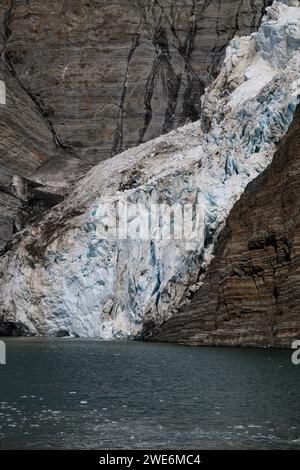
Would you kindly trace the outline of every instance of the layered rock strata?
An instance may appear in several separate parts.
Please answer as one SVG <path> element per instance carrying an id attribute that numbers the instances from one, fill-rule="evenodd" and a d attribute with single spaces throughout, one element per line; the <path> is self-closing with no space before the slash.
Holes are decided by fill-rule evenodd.
<path id="1" fill-rule="evenodd" d="M 208 0 L 192 1 L 138 0 L 134 1 L 80 0 L 2 0 L 0 7 L 0 80 L 6 84 L 7 95 L 6 106 L 0 104 L 0 251 L 7 249 L 12 236 L 32 218 L 32 212 L 41 213 L 41 205 L 33 208 L 18 199 L 11 189 L 12 176 L 19 175 L 46 186 L 46 194 L 67 193 L 75 180 L 83 176 L 89 168 L 100 161 L 188 122 L 198 120 L 201 113 L 200 99 L 205 87 L 216 74 L 227 44 L 235 34 L 247 34 L 257 29 L 267 0 L 236 0 L 230 1 Z"/>
<path id="2" fill-rule="evenodd" d="M 203 345 L 285 347 L 290 348 L 293 340 L 300 338 L 300 196 L 300 108 L 298 107 L 293 122 L 287 135 L 281 142 L 271 165 L 247 187 L 240 200 L 236 203 L 216 244 L 215 255 L 202 285 L 192 298 L 190 303 L 159 328 L 145 335 L 158 341 L 172 341 L 187 344 Z"/>
<path id="3" fill-rule="evenodd" d="M 1 7 L 3 52 L 2 59 L 17 78 L 24 90 L 40 109 L 58 144 L 64 148 L 72 148 L 85 168 L 137 144 L 149 140 L 182 124 L 200 119 L 200 98 L 206 85 L 215 77 L 227 45 L 235 34 L 248 34 L 257 29 L 267 2 L 263 0 L 188 0 L 184 1 L 146 0 L 127 1 L 101 0 L 29 0 L 4 0 Z"/>
<path id="4" fill-rule="evenodd" d="M 211 259 L 214 242 L 234 204 L 239 198 L 247 184 L 266 168 L 271 161 L 277 144 L 286 132 L 292 120 L 299 93 L 299 36 L 300 14 L 299 4 L 292 6 L 275 1 L 264 19 L 259 32 L 247 37 L 233 39 L 227 49 L 225 60 L 219 76 L 206 93 L 202 103 L 203 121 L 190 124 L 157 139 L 137 147 L 98 165 L 78 184 L 71 195 L 36 224 L 16 237 L 11 252 L 1 259 L 1 281 L 0 285 L 2 332 L 14 330 L 34 334 L 96 336 L 103 338 L 138 338 L 145 329 L 167 320 L 201 284 Z M 147 215 L 153 203 L 160 206 L 160 229 L 158 238 L 156 227 L 150 229 L 150 236 L 145 239 L 140 236 L 139 214 L 131 213 L 127 219 L 128 237 L 108 237 L 106 233 L 114 224 L 118 226 L 120 214 L 115 217 L 114 208 L 121 199 L 142 207 Z M 177 203 L 201 208 L 193 219 L 199 231 L 199 236 L 191 240 L 180 237 L 164 235 L 173 223 L 166 216 L 167 209 Z M 103 214 L 103 208 L 110 204 L 110 214 Z"/>

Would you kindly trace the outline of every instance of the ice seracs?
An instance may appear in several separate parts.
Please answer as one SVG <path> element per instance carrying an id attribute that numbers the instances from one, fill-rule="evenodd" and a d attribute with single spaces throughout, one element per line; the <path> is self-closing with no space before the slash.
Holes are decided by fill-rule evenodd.
<path id="1" fill-rule="evenodd" d="M 300 92 L 300 8 L 296 2 L 288 3 L 275 2 L 268 8 L 259 31 L 248 37 L 234 38 L 229 45 L 220 75 L 207 91 L 203 99 L 203 113 L 202 122 L 193 123 L 124 153 L 93 168 L 67 200 L 44 217 L 38 226 L 28 230 L 1 261 L 2 276 L 0 284 L 1 317 L 3 322 L 13 322 L 32 334 L 94 336 L 106 339 L 136 337 L 146 328 L 165 320 L 179 307 L 200 284 L 212 256 L 214 241 L 231 209 L 249 182 L 265 169 L 271 160 L 278 140 L 285 134 L 291 122 Z M 121 239 L 98 236 L 110 227 L 101 209 L 106 203 L 117 204 L 121 197 L 131 204 L 141 204 L 148 210 L 152 205 L 160 205 L 162 211 L 175 204 L 201 206 L 203 213 L 201 230 L 204 235 L 193 241 L 192 249 L 187 249 L 186 239 L 151 236 L 148 240 L 137 237 Z M 134 213 L 129 220 L 131 228 L 136 226 L 136 217 Z M 168 219 L 161 213 L 161 230 Z"/>

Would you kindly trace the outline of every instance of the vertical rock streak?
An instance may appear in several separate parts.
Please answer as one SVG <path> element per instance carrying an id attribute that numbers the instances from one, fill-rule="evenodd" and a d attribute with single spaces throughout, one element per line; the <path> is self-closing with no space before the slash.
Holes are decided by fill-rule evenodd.
<path id="1" fill-rule="evenodd" d="M 124 138 L 123 133 L 123 129 L 124 119 L 126 111 L 126 100 L 128 88 L 130 65 L 132 59 L 136 50 L 140 44 L 140 35 L 138 31 L 138 28 L 132 39 L 132 43 L 128 54 L 125 74 L 122 92 L 120 101 L 118 118 L 117 120 L 117 124 L 113 140 L 111 156 L 115 156 L 116 154 L 120 153 L 124 150 L 123 145 Z"/>
<path id="2" fill-rule="evenodd" d="M 12 322 L 31 333 L 58 334 L 68 331 L 71 335 L 94 336 L 105 338 L 126 338 L 139 336 L 146 325 L 158 324 L 168 319 L 201 284 L 211 259 L 214 242 L 234 204 L 239 198 L 247 184 L 265 169 L 271 161 L 276 144 L 286 132 L 292 120 L 299 94 L 300 74 L 299 62 L 300 46 L 299 40 L 300 12 L 299 6 L 289 6 L 276 1 L 268 10 L 258 33 L 248 37 L 234 38 L 228 46 L 225 59 L 219 76 L 205 94 L 202 105 L 202 119 L 210 125 L 203 131 L 199 122 L 190 124 L 120 155 L 95 167 L 77 186 L 73 195 L 46 216 L 38 226 L 33 226 L 1 261 L 3 274 L 0 283 L 3 329 Z M 188 249 L 184 240 L 157 239 L 152 235 L 150 240 L 110 239 L 100 236 L 108 228 L 100 209 L 105 202 L 116 202 L 121 194 L 133 203 L 143 203 L 148 209 L 152 203 L 171 205 L 175 203 L 199 205 L 203 208 L 203 219 L 198 222 L 204 236 L 196 240 L 192 247 Z M 155 65 L 160 70 L 162 57 L 168 57 L 168 44 L 160 28 L 156 43 L 159 50 Z M 158 71 L 153 71 L 149 85 L 150 99 L 152 85 L 158 78 Z M 130 230 L 135 231 L 136 215 L 130 219 Z M 162 215 L 162 224 L 168 224 Z"/>
<path id="3" fill-rule="evenodd" d="M 44 109 L 44 107 L 41 98 L 37 98 L 33 93 L 33 92 L 27 89 L 19 77 L 14 68 L 13 62 L 12 62 L 7 54 L 6 50 L 6 46 L 12 34 L 11 25 L 12 18 L 14 6 L 14 0 L 9 0 L 9 8 L 4 15 L 4 30 L 5 34 L 4 43 L 1 56 L 2 61 L 12 75 L 18 82 L 20 86 L 26 94 L 32 101 L 52 134 L 54 143 L 57 148 L 64 148 L 64 147 L 59 140 L 52 123 Z"/>

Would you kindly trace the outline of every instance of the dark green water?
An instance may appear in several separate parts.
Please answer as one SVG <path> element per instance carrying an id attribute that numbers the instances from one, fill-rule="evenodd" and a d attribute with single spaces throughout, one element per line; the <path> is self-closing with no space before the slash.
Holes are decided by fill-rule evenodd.
<path id="1" fill-rule="evenodd" d="M 64 340 L 30 339 L 7 339 L 7 366 L 0 366 L 0 448 L 95 448 L 167 448 L 171 449 L 210 448 L 300 448 L 300 366 L 291 365 L 291 352 L 285 351 L 256 350 L 227 348 L 196 348 L 159 344 L 103 342 L 87 340 Z"/>

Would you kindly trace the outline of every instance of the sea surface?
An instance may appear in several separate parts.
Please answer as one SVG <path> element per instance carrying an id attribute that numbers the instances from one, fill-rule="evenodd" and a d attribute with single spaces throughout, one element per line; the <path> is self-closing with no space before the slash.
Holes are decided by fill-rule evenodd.
<path id="1" fill-rule="evenodd" d="M 7 449 L 219 449 L 300 448 L 300 367 L 292 364 L 290 351 L 241 349 L 237 348 L 204 348 L 136 342 L 105 342 L 94 340 L 70 339 L 41 339 L 21 338 L 5 340 L 7 347 L 7 364 L 0 367 L 0 448 Z"/>

